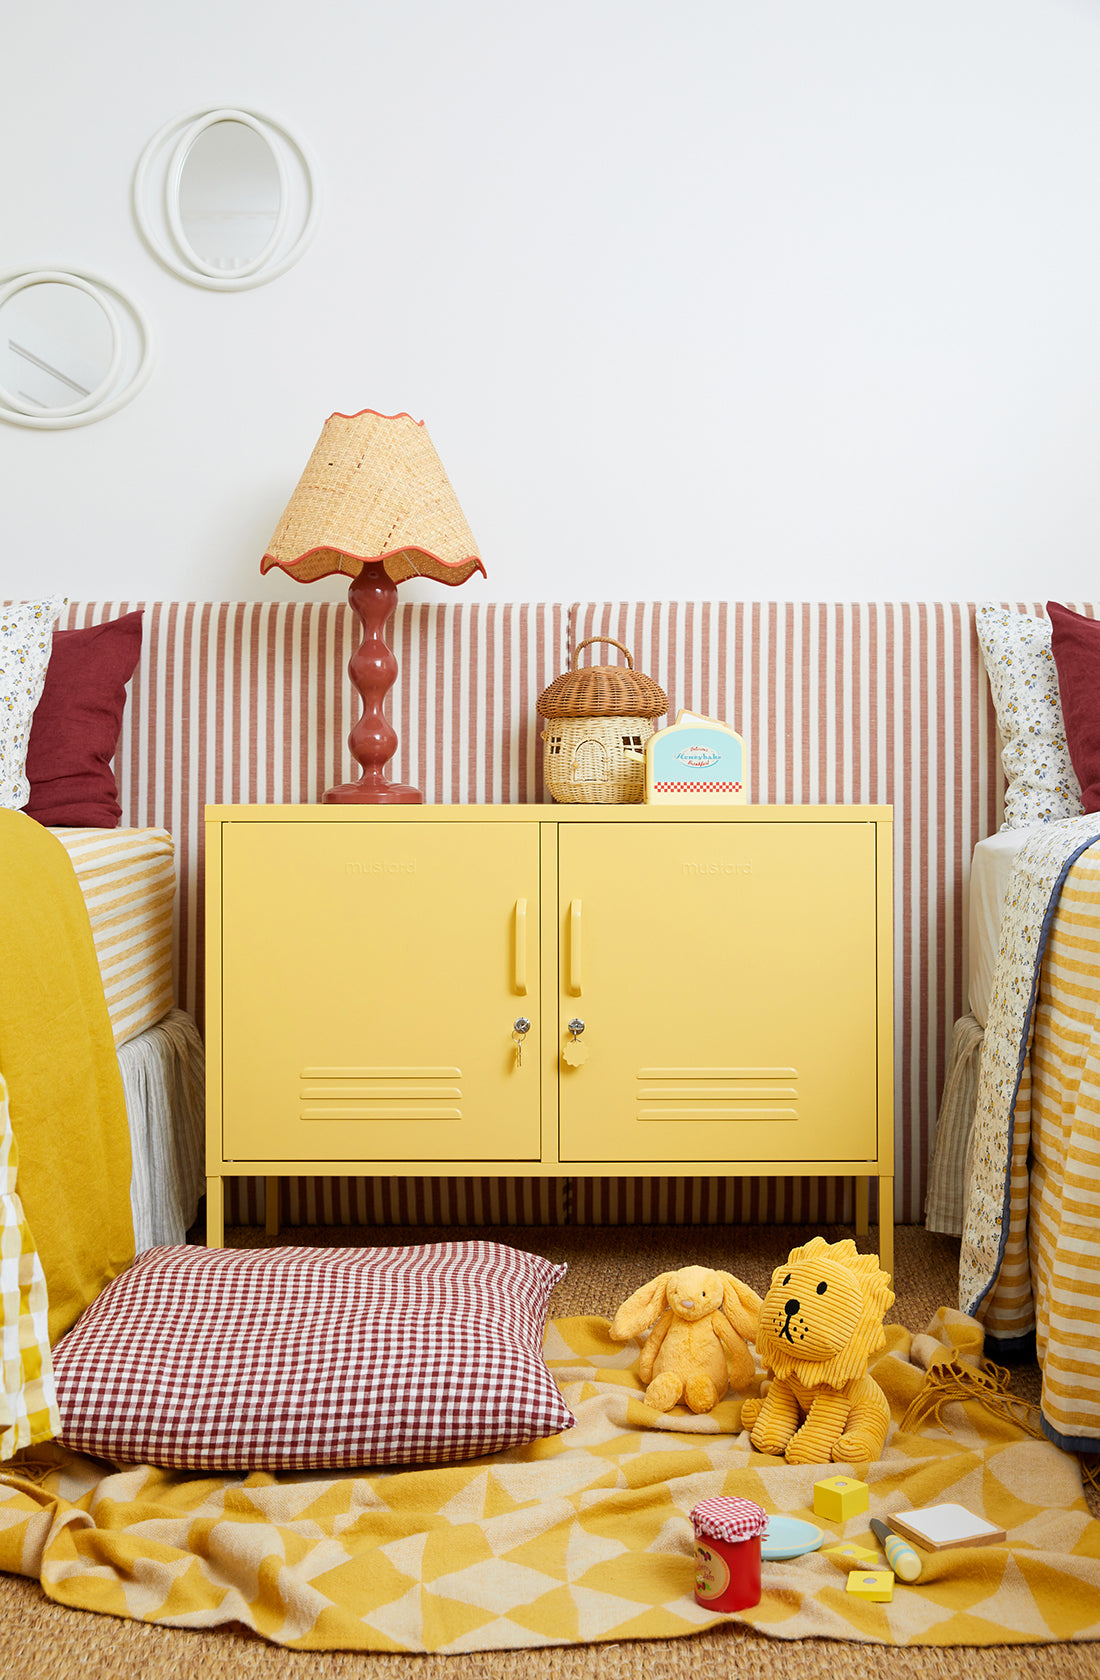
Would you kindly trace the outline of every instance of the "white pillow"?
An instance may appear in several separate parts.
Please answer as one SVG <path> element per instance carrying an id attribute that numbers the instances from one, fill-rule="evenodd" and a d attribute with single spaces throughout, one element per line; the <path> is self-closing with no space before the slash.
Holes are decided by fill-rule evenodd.
<path id="1" fill-rule="evenodd" d="M 1067 747 L 1049 620 L 984 603 L 976 609 L 976 625 L 1003 744 L 1002 761 L 1007 783 L 1002 830 L 1082 815 L 1081 789 Z"/>
<path id="2" fill-rule="evenodd" d="M 0 806 L 11 811 L 21 811 L 30 796 L 30 784 L 27 780 L 27 747 L 34 710 L 42 697 L 42 686 L 54 647 L 54 621 L 65 603 L 65 595 L 47 595 L 43 601 L 8 601 L 8 606 L 0 606 Z"/>
<path id="3" fill-rule="evenodd" d="M 52 627 L 67 599 L 59 594 L 39 601 L 12 603 L 0 608 L 0 808 L 21 809 L 30 799 L 30 785 L 24 773 L 32 719 L 41 694 L 52 649 Z"/>

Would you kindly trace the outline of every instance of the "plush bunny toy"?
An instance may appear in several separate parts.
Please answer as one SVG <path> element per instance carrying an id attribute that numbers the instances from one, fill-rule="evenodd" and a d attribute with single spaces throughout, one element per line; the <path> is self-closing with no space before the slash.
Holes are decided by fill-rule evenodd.
<path id="1" fill-rule="evenodd" d="M 744 1389 L 755 1373 L 755 1364 L 747 1343 L 754 1340 L 762 1300 L 749 1287 L 729 1274 L 695 1265 L 662 1274 L 638 1290 L 620 1306 L 610 1327 L 610 1337 L 621 1342 L 649 1331 L 637 1363 L 638 1376 L 647 1384 L 645 1400 L 655 1411 L 665 1412 L 682 1399 L 695 1414 L 710 1411 L 729 1389 Z"/>

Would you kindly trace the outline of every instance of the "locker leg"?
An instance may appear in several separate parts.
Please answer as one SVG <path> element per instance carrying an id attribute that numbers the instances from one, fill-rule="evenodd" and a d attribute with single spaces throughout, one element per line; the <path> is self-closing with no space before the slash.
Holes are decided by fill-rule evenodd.
<path id="1" fill-rule="evenodd" d="M 208 1247 L 219 1248 L 224 1246 L 224 1179 L 220 1177 L 208 1177 L 206 1181 L 206 1243 Z"/>
<path id="2" fill-rule="evenodd" d="M 870 1180 L 866 1177 L 857 1176 L 854 1181 L 855 1203 L 855 1231 L 858 1236 L 866 1236 L 869 1232 L 869 1188 Z"/>
<path id="3" fill-rule="evenodd" d="M 893 1176 L 880 1176 L 878 1181 L 879 1189 L 878 1227 L 879 1231 L 879 1262 L 881 1267 L 892 1279 L 894 1266 L 894 1237 Z"/>

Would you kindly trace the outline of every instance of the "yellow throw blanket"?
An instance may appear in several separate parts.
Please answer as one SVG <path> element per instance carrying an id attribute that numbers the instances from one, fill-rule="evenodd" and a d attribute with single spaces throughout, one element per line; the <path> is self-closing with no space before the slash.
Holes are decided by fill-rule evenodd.
<path id="1" fill-rule="evenodd" d="M 21 812 L 0 809 L 0 1067 L 9 1093 L 11 1121 L 18 1147 L 20 1197 L 47 1279 L 50 1343 L 56 1342 L 91 1301 L 133 1258 L 134 1245 L 130 1198 L 131 1157 L 128 1125 L 117 1057 L 87 910 L 68 855 L 53 835 Z"/>
<path id="2" fill-rule="evenodd" d="M 764 1562 L 762 1602 L 736 1619 L 778 1639 L 821 1637 L 904 1645 L 975 1645 L 1100 1639 L 1100 1525 L 1086 1510 L 1077 1460 L 1028 1432 L 1026 1417 L 1014 1417 L 981 1364 L 982 1328 L 952 1309 L 942 1309 L 924 1337 L 888 1325 L 888 1346 L 871 1369 L 890 1400 L 893 1422 L 881 1461 L 849 1468 L 870 1484 L 871 1510 L 839 1524 L 812 1517 L 813 1485 L 835 1467 L 796 1467 L 753 1453 L 738 1426 L 739 1399 L 723 1402 L 716 1417 L 654 1416 L 630 1367 L 638 1349 L 610 1341 L 606 1319 L 574 1317 L 550 1324 L 546 1353 L 578 1425 L 559 1437 L 459 1466 L 361 1474 L 215 1477 L 130 1468 L 112 1472 L 51 1445 L 32 1450 L 0 1476 L 0 1569 L 37 1577 L 52 1599 L 71 1606 L 192 1629 L 240 1622 L 279 1644 L 304 1649 L 457 1652 L 687 1635 L 723 1619 L 695 1602 L 691 1507 L 714 1494 L 748 1496 L 769 1510 L 816 1522 L 829 1535 L 874 1547 L 868 1518 L 944 1501 L 957 1502 L 1007 1530 L 1007 1544 L 930 1553 L 918 1584 L 897 1584 L 892 1603 L 864 1602 L 846 1593 L 846 1578 L 820 1551 L 786 1562 Z M 954 1393 L 980 1396 L 959 1405 Z"/>

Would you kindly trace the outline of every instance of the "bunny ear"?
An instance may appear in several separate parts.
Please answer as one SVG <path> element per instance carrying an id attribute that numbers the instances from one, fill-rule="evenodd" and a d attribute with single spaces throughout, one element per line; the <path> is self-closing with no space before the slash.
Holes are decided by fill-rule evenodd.
<path id="1" fill-rule="evenodd" d="M 726 1317 L 742 1337 L 748 1341 L 755 1340 L 762 1303 L 761 1298 L 745 1283 L 728 1273 L 722 1272 L 720 1276 L 723 1283 L 723 1310 Z"/>
<path id="2" fill-rule="evenodd" d="M 641 1287 L 620 1306 L 610 1327 L 610 1334 L 613 1340 L 624 1341 L 640 1334 L 656 1322 L 664 1308 L 668 1281 L 674 1274 L 665 1272 Z"/>

